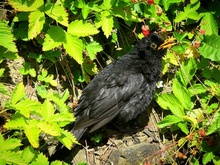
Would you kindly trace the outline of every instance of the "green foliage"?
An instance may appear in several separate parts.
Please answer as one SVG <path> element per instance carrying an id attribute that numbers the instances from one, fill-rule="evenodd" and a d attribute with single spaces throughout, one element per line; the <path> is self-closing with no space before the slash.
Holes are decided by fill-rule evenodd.
<path id="1" fill-rule="evenodd" d="M 109 62 L 109 54 L 116 58 L 130 50 L 132 37 L 143 37 L 140 26 L 144 24 L 148 25 L 150 30 L 155 29 L 165 38 L 169 36 L 176 38 L 177 44 L 167 51 L 167 55 L 163 60 L 163 76 L 168 76 L 166 82 L 171 82 L 171 91 L 156 94 L 156 101 L 167 114 L 158 124 L 160 128 L 173 133 L 178 132 L 177 142 L 178 150 L 184 149 L 192 155 L 187 157 L 186 163 L 199 164 L 206 164 L 210 163 L 219 164 L 219 146 L 220 124 L 219 119 L 220 81 L 219 56 L 220 52 L 219 21 L 220 14 L 219 9 L 220 3 L 216 0 L 210 2 L 194 0 L 187 1 L 179 0 L 155 0 L 153 5 L 141 0 L 131 1 L 109 0 L 89 2 L 85 0 L 73 1 L 66 0 L 62 1 L 24 0 L 20 1 L 12 0 L 5 2 L 6 9 L 12 16 L 2 16 L 0 22 L 0 61 L 9 62 L 21 56 L 25 61 L 19 71 L 24 77 L 24 83 L 18 83 L 11 93 L 7 85 L 11 83 L 7 78 L 7 69 L 0 69 L 0 94 L 9 99 L 3 101 L 0 106 L 1 114 L 6 112 L 11 114 L 4 126 L 8 130 L 5 136 L 0 135 L 0 153 L 0 161 L 4 164 L 49 164 L 47 158 L 39 149 L 43 147 L 39 142 L 43 135 L 56 139 L 70 149 L 73 143 L 78 143 L 71 133 L 63 128 L 75 120 L 67 104 L 71 100 L 77 100 L 76 94 L 81 92 L 77 89 L 82 87 L 84 82 L 89 83 L 92 77 L 96 75 L 103 65 Z M 36 99 L 31 98 L 30 85 L 36 92 Z M 99 134 L 92 139 L 98 143 L 103 135 Z M 50 164 L 62 164 L 60 161 L 55 161 Z M 200 132 L 203 128 L 206 134 L 202 136 Z M 24 143 L 24 139 L 29 140 L 29 145 Z M 8 9 L 7 5 L 11 5 L 12 9 Z M 67 90 L 65 88 L 72 89 L 71 93 Z M 199 157 L 194 153 L 200 152 Z M 6 64 L 1 63 L 1 67 Z M 54 92 L 55 88 L 59 92 Z"/>

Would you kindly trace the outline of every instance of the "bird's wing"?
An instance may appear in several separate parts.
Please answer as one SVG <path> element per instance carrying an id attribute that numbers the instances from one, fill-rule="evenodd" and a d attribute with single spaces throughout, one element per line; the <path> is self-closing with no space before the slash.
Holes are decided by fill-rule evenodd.
<path id="1" fill-rule="evenodd" d="M 79 105 L 79 110 L 78 114 L 81 113 L 77 119 L 75 126 L 75 129 L 85 128 L 88 127 L 93 126 L 90 132 L 99 128 L 103 126 L 109 122 L 119 114 L 121 109 L 128 103 L 129 99 L 130 98 L 134 96 L 136 92 L 140 89 L 143 84 L 145 80 L 143 75 L 135 73 L 125 72 L 126 73 L 118 74 L 111 74 L 106 80 L 105 84 L 100 90 L 95 92 L 94 95 L 95 95 L 93 100 L 89 100 L 90 103 L 88 103 L 88 99 L 85 97 L 81 101 Z M 82 105 L 84 101 L 87 106 Z M 85 108 L 86 109 L 81 109 L 81 107 Z M 96 89 L 92 89 L 90 90 L 94 90 Z"/>

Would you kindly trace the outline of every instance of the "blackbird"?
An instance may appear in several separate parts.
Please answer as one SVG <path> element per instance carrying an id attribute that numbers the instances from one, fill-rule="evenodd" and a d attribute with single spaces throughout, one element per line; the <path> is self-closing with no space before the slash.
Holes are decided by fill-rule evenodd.
<path id="1" fill-rule="evenodd" d="M 135 118 L 145 110 L 151 102 L 156 85 L 160 77 L 162 66 L 162 58 L 166 52 L 166 44 L 169 42 L 165 42 L 158 34 L 151 33 L 146 37 L 140 40 L 139 40 L 132 51 L 119 58 L 110 64 L 97 74 L 89 84 L 85 88 L 80 98 L 75 112 L 76 120 L 73 128 L 71 131 L 79 141 L 85 132 L 92 132 L 102 127 L 114 119 L 114 121 L 125 124 L 129 121 Z"/>

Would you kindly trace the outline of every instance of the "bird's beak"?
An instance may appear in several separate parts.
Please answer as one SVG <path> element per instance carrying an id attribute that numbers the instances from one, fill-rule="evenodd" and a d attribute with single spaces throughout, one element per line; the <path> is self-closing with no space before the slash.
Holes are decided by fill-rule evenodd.
<path id="1" fill-rule="evenodd" d="M 159 46 L 158 50 L 163 49 L 174 46 L 175 45 L 177 44 L 172 42 L 176 40 L 176 38 L 169 38 L 165 40 L 164 43 Z"/>

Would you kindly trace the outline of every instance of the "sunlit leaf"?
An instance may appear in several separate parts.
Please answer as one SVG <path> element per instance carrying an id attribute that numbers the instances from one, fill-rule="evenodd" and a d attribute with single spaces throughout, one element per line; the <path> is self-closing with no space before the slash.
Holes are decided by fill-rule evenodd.
<path id="1" fill-rule="evenodd" d="M 38 9 L 44 5 L 44 1 L 42 0 L 9 0 L 9 3 L 15 10 L 20 11 L 28 12 L 29 11 L 33 11 Z"/>
<path id="2" fill-rule="evenodd" d="M 14 39 L 11 31 L 7 25 L 7 24 L 2 21 L 0 21 L 0 45 L 4 46 L 6 48 L 10 51 L 13 52 L 17 52 L 17 49 L 15 43 L 13 41 Z"/>
<path id="3" fill-rule="evenodd" d="M 28 39 L 32 39 L 36 37 L 39 33 L 40 35 L 40 33 L 43 28 L 43 26 L 45 22 L 45 18 L 44 13 L 39 11 L 40 10 L 36 10 L 36 11 L 31 12 L 29 16 L 29 26 L 28 35 Z"/>
<path id="4" fill-rule="evenodd" d="M 163 128 L 167 126 L 170 126 L 171 125 L 182 121 L 182 119 L 176 116 L 172 115 L 167 115 L 164 119 L 157 124 L 159 128 Z"/>
<path id="5" fill-rule="evenodd" d="M 81 20 L 77 20 L 72 22 L 71 22 L 69 26 L 68 27 L 67 33 L 68 32 L 70 34 L 75 35 L 81 37 L 83 37 L 96 34 L 99 32 L 97 28 L 93 25 L 89 23 L 85 23 Z"/>

